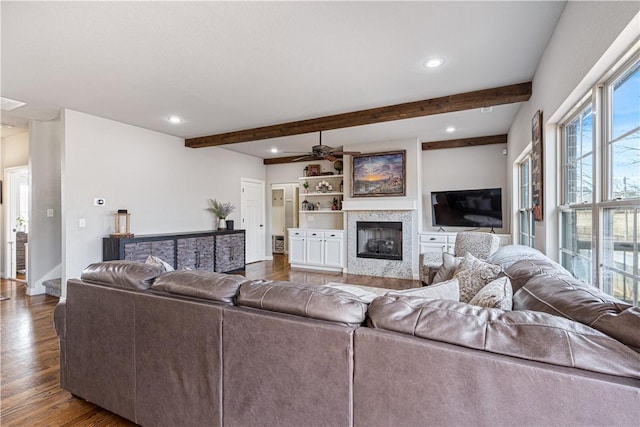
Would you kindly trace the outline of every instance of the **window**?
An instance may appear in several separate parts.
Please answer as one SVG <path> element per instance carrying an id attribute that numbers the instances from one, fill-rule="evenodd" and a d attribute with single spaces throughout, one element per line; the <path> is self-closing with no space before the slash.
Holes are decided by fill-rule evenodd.
<path id="1" fill-rule="evenodd" d="M 535 239 L 535 223 L 533 218 L 533 214 L 531 196 L 531 153 L 518 165 L 520 187 L 519 208 L 519 244 L 527 246 L 534 247 Z"/>
<path id="2" fill-rule="evenodd" d="M 560 256 L 562 265 L 579 278 L 595 285 L 615 297 L 635 305 L 640 305 L 639 283 L 640 203 L 640 54 L 632 59 L 594 87 L 583 101 L 577 105 L 574 113 L 566 118 L 561 125 L 562 155 L 562 205 L 560 211 Z"/>

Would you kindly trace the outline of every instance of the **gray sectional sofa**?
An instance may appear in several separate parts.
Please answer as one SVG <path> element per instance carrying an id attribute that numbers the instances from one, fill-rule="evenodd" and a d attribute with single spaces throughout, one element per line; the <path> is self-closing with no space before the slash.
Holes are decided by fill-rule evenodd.
<path id="1" fill-rule="evenodd" d="M 86 268 L 81 278 L 67 281 L 67 297 L 56 306 L 54 323 L 60 340 L 61 386 L 67 391 L 144 426 L 242 426 L 555 425 L 637 425 L 640 411 L 640 311 L 573 279 L 562 268 L 538 252 L 519 247 L 506 247 L 493 255 L 493 262 L 502 266 L 513 287 L 513 311 L 479 307 L 455 301 L 393 294 L 380 296 L 369 302 L 354 294 L 329 287 L 278 282 L 254 281 L 238 276 L 193 271 L 163 272 L 159 267 L 124 261 L 97 263 Z"/>

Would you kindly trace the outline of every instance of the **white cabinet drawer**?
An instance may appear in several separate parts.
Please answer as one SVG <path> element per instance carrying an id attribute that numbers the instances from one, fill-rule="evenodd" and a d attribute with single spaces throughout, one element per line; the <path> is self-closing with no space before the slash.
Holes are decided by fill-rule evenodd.
<path id="1" fill-rule="evenodd" d="M 341 232 L 324 231 L 324 238 L 330 238 L 339 239 L 343 239 L 345 233 Z"/>
<path id="2" fill-rule="evenodd" d="M 427 235 L 420 235 L 420 243 L 438 243 L 447 244 L 448 240 L 447 239 L 448 235 L 439 235 L 429 234 Z"/>
<path id="3" fill-rule="evenodd" d="M 293 230 L 291 231 L 289 231 L 289 236 L 292 237 L 306 237 L 306 233 L 305 231 Z"/>

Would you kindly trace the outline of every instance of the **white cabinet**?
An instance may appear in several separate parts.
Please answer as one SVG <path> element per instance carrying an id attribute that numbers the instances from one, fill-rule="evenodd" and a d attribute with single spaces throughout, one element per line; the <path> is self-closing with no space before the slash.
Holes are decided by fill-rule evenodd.
<path id="1" fill-rule="evenodd" d="M 429 254 L 433 257 L 440 259 L 443 252 L 454 253 L 455 249 L 455 242 L 457 233 L 453 232 L 435 232 L 433 233 L 426 233 L 420 234 L 419 240 L 420 250 L 420 254 Z M 499 234 L 497 235 L 500 239 L 500 246 L 504 246 L 510 244 L 510 236 L 505 234 Z"/>
<path id="2" fill-rule="evenodd" d="M 445 252 L 453 253 L 455 241 L 455 234 L 450 235 L 446 235 L 442 233 L 434 233 L 432 234 L 421 234 L 419 239 L 420 253 L 425 255 L 425 259 L 432 261 L 438 261 L 442 260 L 442 254 Z"/>
<path id="3" fill-rule="evenodd" d="M 344 250 L 344 240 L 343 233 L 331 232 L 325 232 L 324 247 L 324 264 L 329 267 L 333 267 L 342 268 L 343 264 Z"/>
<path id="4" fill-rule="evenodd" d="M 315 231 L 307 231 L 306 244 L 306 264 L 320 266 L 324 264 L 324 232 Z"/>
<path id="5" fill-rule="evenodd" d="M 336 271 L 342 271 L 344 264 L 344 232 L 333 230 L 293 229 L 289 229 L 289 261 L 292 268 L 303 268 Z"/>
<path id="6" fill-rule="evenodd" d="M 289 260 L 290 264 L 298 264 L 305 263 L 306 259 L 305 237 L 306 233 L 299 231 L 290 232 L 289 237 Z"/>

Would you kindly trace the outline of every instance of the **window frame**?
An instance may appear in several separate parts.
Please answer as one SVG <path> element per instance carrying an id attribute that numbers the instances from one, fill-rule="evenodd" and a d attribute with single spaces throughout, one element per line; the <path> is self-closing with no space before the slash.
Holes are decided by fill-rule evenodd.
<path id="1" fill-rule="evenodd" d="M 637 215 L 640 205 L 640 196 L 627 198 L 616 198 L 614 184 L 613 144 L 640 131 L 640 125 L 613 138 L 613 91 L 618 80 L 630 72 L 640 72 L 640 43 L 636 43 L 635 53 L 629 55 L 598 81 L 558 124 L 559 141 L 560 178 L 558 219 L 559 229 L 559 262 L 569 269 L 577 264 L 565 265 L 565 256 L 585 256 L 579 254 L 577 240 L 572 249 L 564 247 L 566 232 L 565 227 L 566 213 L 587 210 L 591 212 L 591 283 L 611 295 L 615 294 L 616 283 L 614 279 L 606 280 L 616 274 L 624 280 L 630 279 L 633 287 L 629 302 L 635 305 L 640 305 L 639 285 L 640 281 L 638 250 L 640 246 L 639 228 L 640 222 L 634 215 L 631 230 L 633 267 L 631 272 L 621 270 L 615 264 L 620 255 L 615 248 L 615 234 L 608 234 L 609 230 L 613 230 L 611 222 L 616 209 L 625 210 L 629 209 Z M 591 202 L 570 202 L 569 197 L 566 127 L 582 114 L 591 105 L 593 117 L 592 154 L 592 193 Z M 626 264 L 627 252 L 623 251 L 623 258 Z M 629 235 L 628 231 L 625 227 L 625 235 Z M 612 265 L 606 265 L 607 261 L 611 261 Z M 578 231 L 572 230 L 576 236 Z"/>

